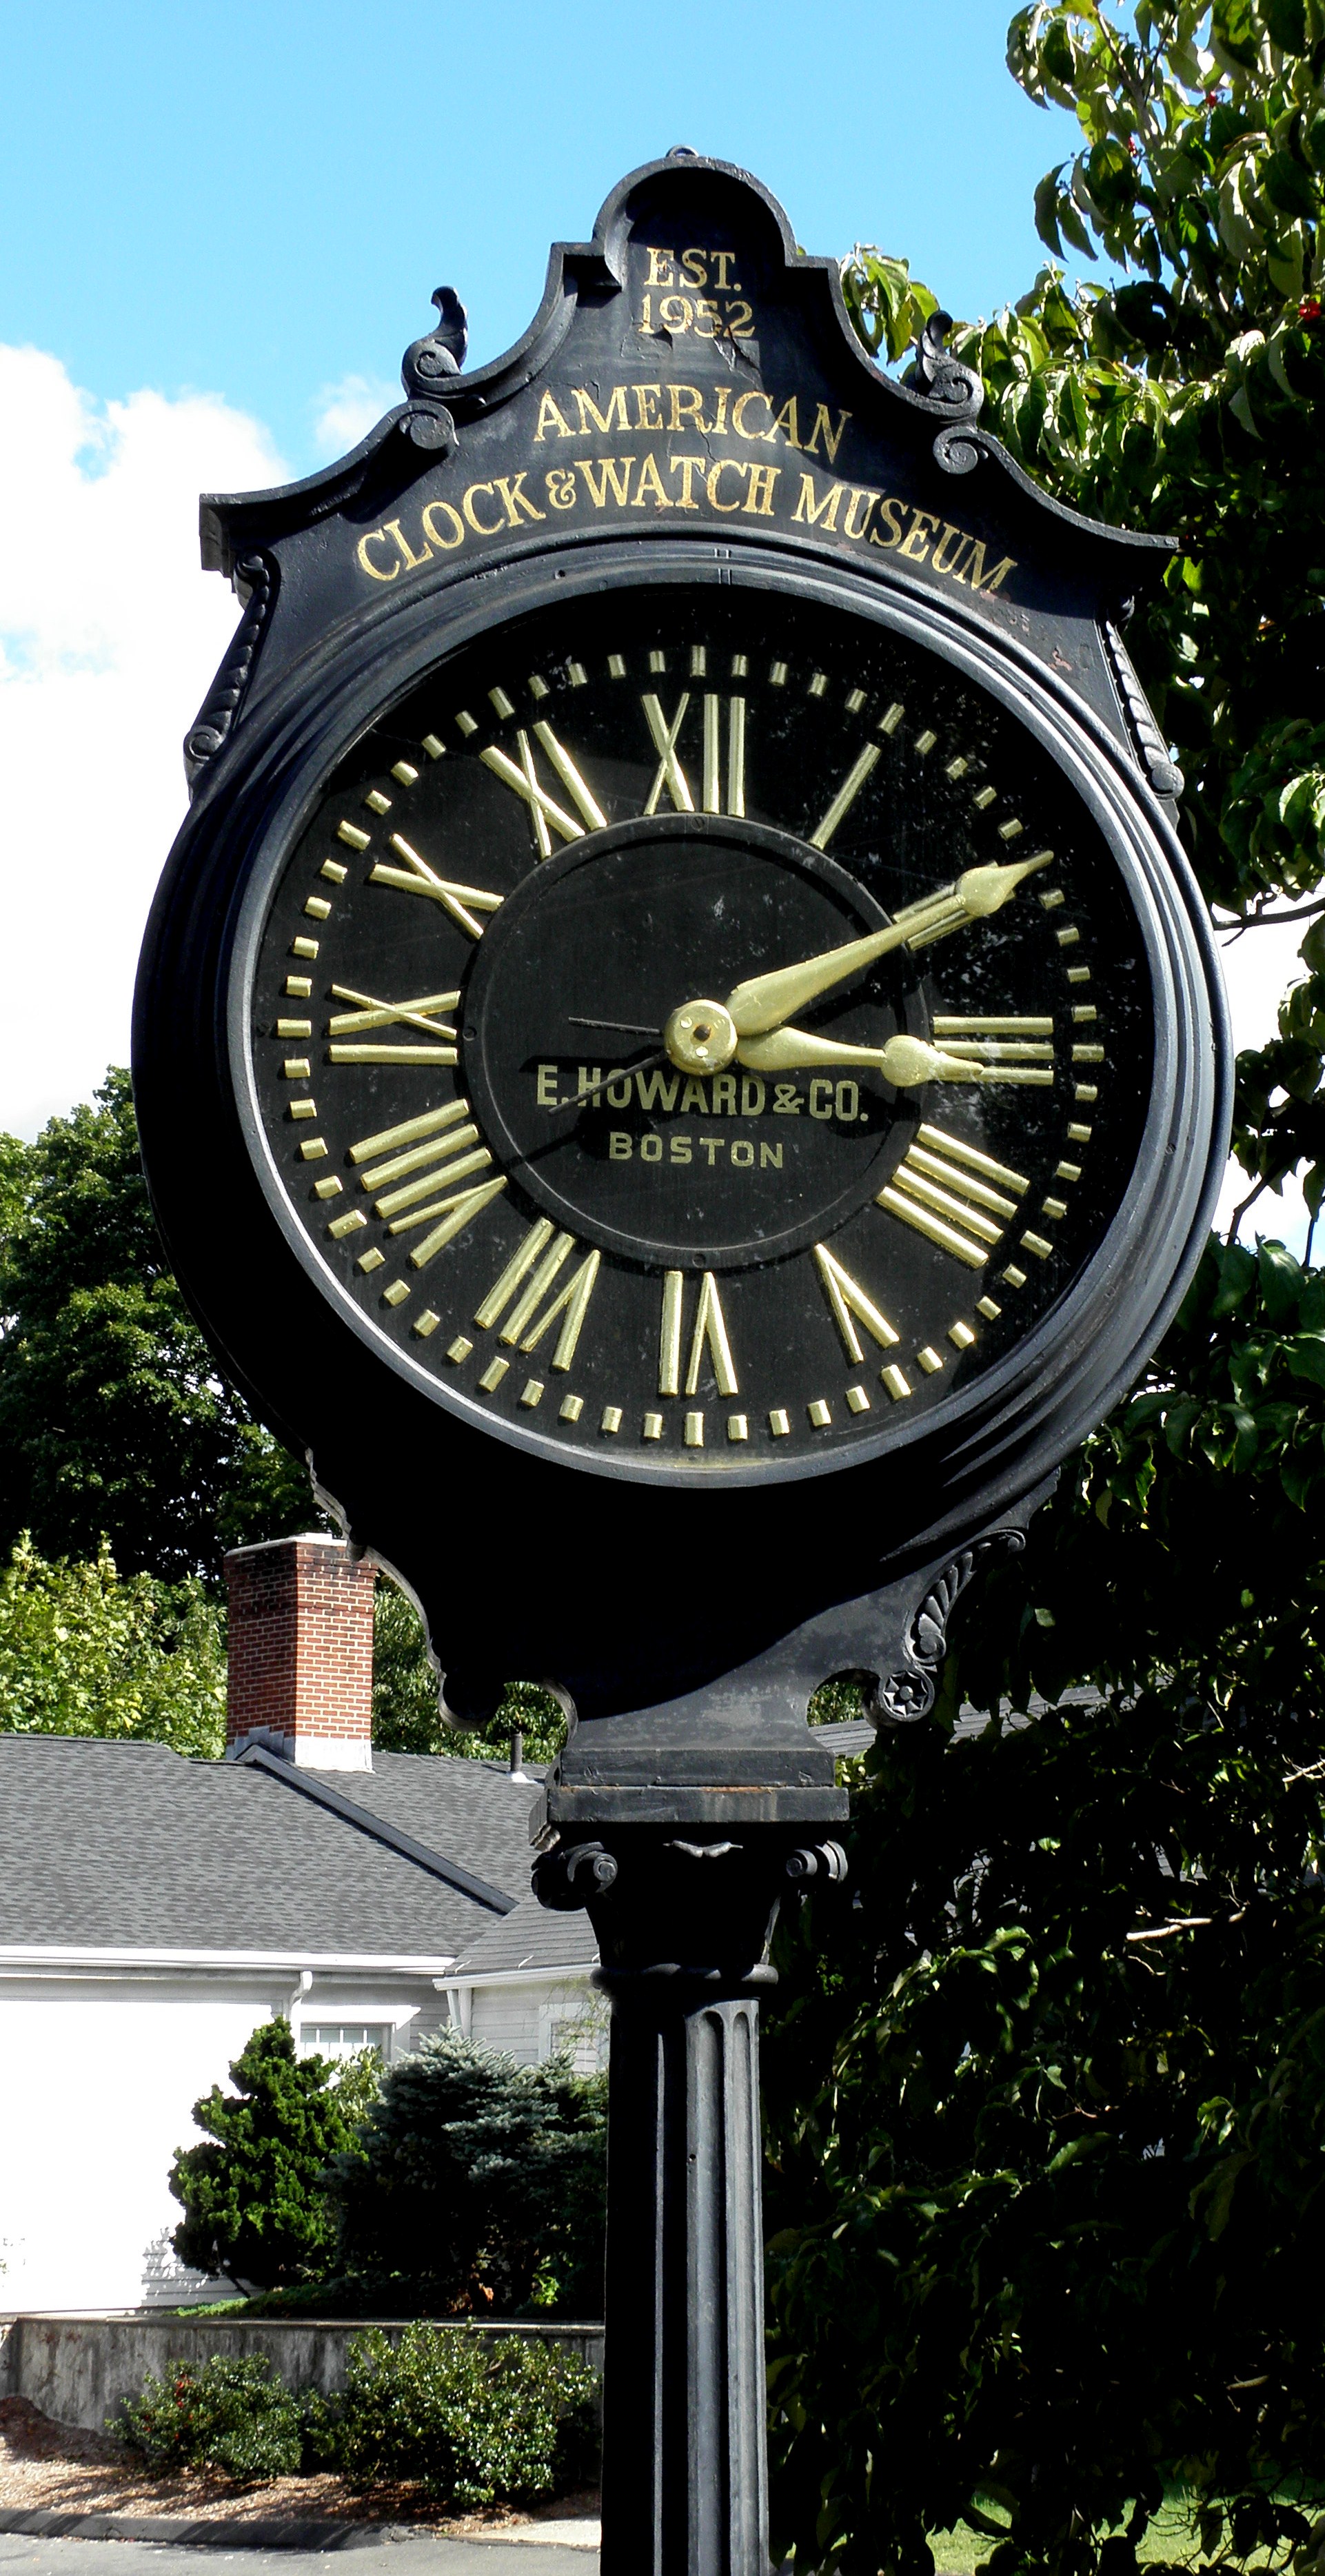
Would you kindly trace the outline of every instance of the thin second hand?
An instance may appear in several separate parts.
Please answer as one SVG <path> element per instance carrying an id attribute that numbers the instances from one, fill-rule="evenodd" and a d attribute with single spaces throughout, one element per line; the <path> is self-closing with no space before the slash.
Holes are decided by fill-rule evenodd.
<path id="1" fill-rule="evenodd" d="M 663 1031 L 655 1027 L 636 1024 L 618 1023 L 608 1020 L 584 1018 L 571 1015 L 567 1024 L 583 1028 L 629 1034 L 637 1034 L 660 1039 Z"/>
<path id="2" fill-rule="evenodd" d="M 618 1066 L 602 1076 L 591 1086 L 560 1106 L 565 1107 L 577 1107 L 592 1099 L 610 1083 L 621 1078 L 623 1073 L 628 1079 L 638 1072 L 650 1069 L 666 1061 L 666 1050 L 660 1051 L 628 1066 Z"/>

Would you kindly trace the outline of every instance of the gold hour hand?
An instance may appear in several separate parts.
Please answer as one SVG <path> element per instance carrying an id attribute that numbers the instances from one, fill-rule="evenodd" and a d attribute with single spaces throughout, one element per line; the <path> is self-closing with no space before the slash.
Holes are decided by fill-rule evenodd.
<path id="1" fill-rule="evenodd" d="M 913 1087 L 930 1081 L 981 1082 L 991 1078 L 981 1064 L 951 1055 L 929 1043 L 900 1033 L 878 1049 L 837 1042 L 787 1025 L 763 1035 L 740 1040 L 735 1059 L 746 1069 L 763 1073 L 809 1069 L 815 1066 L 871 1068 L 897 1088 Z"/>
<path id="2" fill-rule="evenodd" d="M 778 1028 L 790 1013 L 904 943 L 919 948 L 999 909 L 1013 896 L 1025 876 L 1050 863 L 1053 853 L 1045 851 L 1026 861 L 1007 864 L 994 863 L 966 871 L 956 884 L 904 908 L 884 929 L 788 967 L 742 982 L 729 994 L 726 1007 L 741 1039 L 758 1037 Z"/>

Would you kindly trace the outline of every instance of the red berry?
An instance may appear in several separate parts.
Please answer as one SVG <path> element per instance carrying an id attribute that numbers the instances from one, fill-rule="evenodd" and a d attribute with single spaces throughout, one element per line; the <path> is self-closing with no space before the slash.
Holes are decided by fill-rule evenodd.
<path id="1" fill-rule="evenodd" d="M 1302 321 L 1310 323 L 1320 320 L 1322 308 L 1320 299 L 1313 297 L 1306 297 L 1299 304 L 1299 317 Z"/>

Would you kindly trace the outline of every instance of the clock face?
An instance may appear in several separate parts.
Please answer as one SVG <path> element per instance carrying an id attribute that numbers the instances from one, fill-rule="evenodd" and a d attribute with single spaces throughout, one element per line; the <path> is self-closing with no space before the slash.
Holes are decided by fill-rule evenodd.
<path id="1" fill-rule="evenodd" d="M 1137 1154 L 1151 1080 L 1152 1007 L 1142 939 L 1111 845 L 1063 771 L 1013 713 L 935 654 L 850 611 L 751 587 L 624 588 L 525 617 L 455 652 L 362 735 L 333 771 L 276 881 L 258 943 L 250 1016 L 252 1084 L 277 1189 L 309 1259 L 440 1400 L 572 1463 L 660 1480 L 816 1472 L 896 1441 L 1006 1358 L 1069 1289 L 1116 1215 Z"/>

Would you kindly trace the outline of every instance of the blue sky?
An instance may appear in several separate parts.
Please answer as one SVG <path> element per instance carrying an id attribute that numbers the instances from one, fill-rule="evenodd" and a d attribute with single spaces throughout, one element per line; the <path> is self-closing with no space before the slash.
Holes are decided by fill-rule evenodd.
<path id="1" fill-rule="evenodd" d="M 1071 147 L 1072 122 L 1029 104 L 1003 67 L 1008 0 L 880 0 L 819 13 L 779 0 L 674 1 L 666 10 L 585 0 L 458 9 L 442 0 L 229 0 L 221 11 L 173 0 L 59 1 L 5 11 L 0 53 L 8 107 L 0 186 L 0 230 L 11 248 L 0 293 L 0 339 L 52 351 L 78 383 L 107 398 L 141 388 L 208 390 L 263 420 L 296 471 L 317 461 L 324 391 L 352 376 L 393 387 L 404 345 L 427 323 L 433 286 L 453 282 L 470 308 L 473 357 L 489 358 L 517 337 L 539 300 L 549 241 L 584 238 L 610 185 L 679 141 L 750 167 L 780 195 L 807 250 L 844 253 L 858 237 L 903 253 L 958 312 L 986 311 L 1029 286 L 1040 258 L 1030 210 L 1035 180 Z"/>

